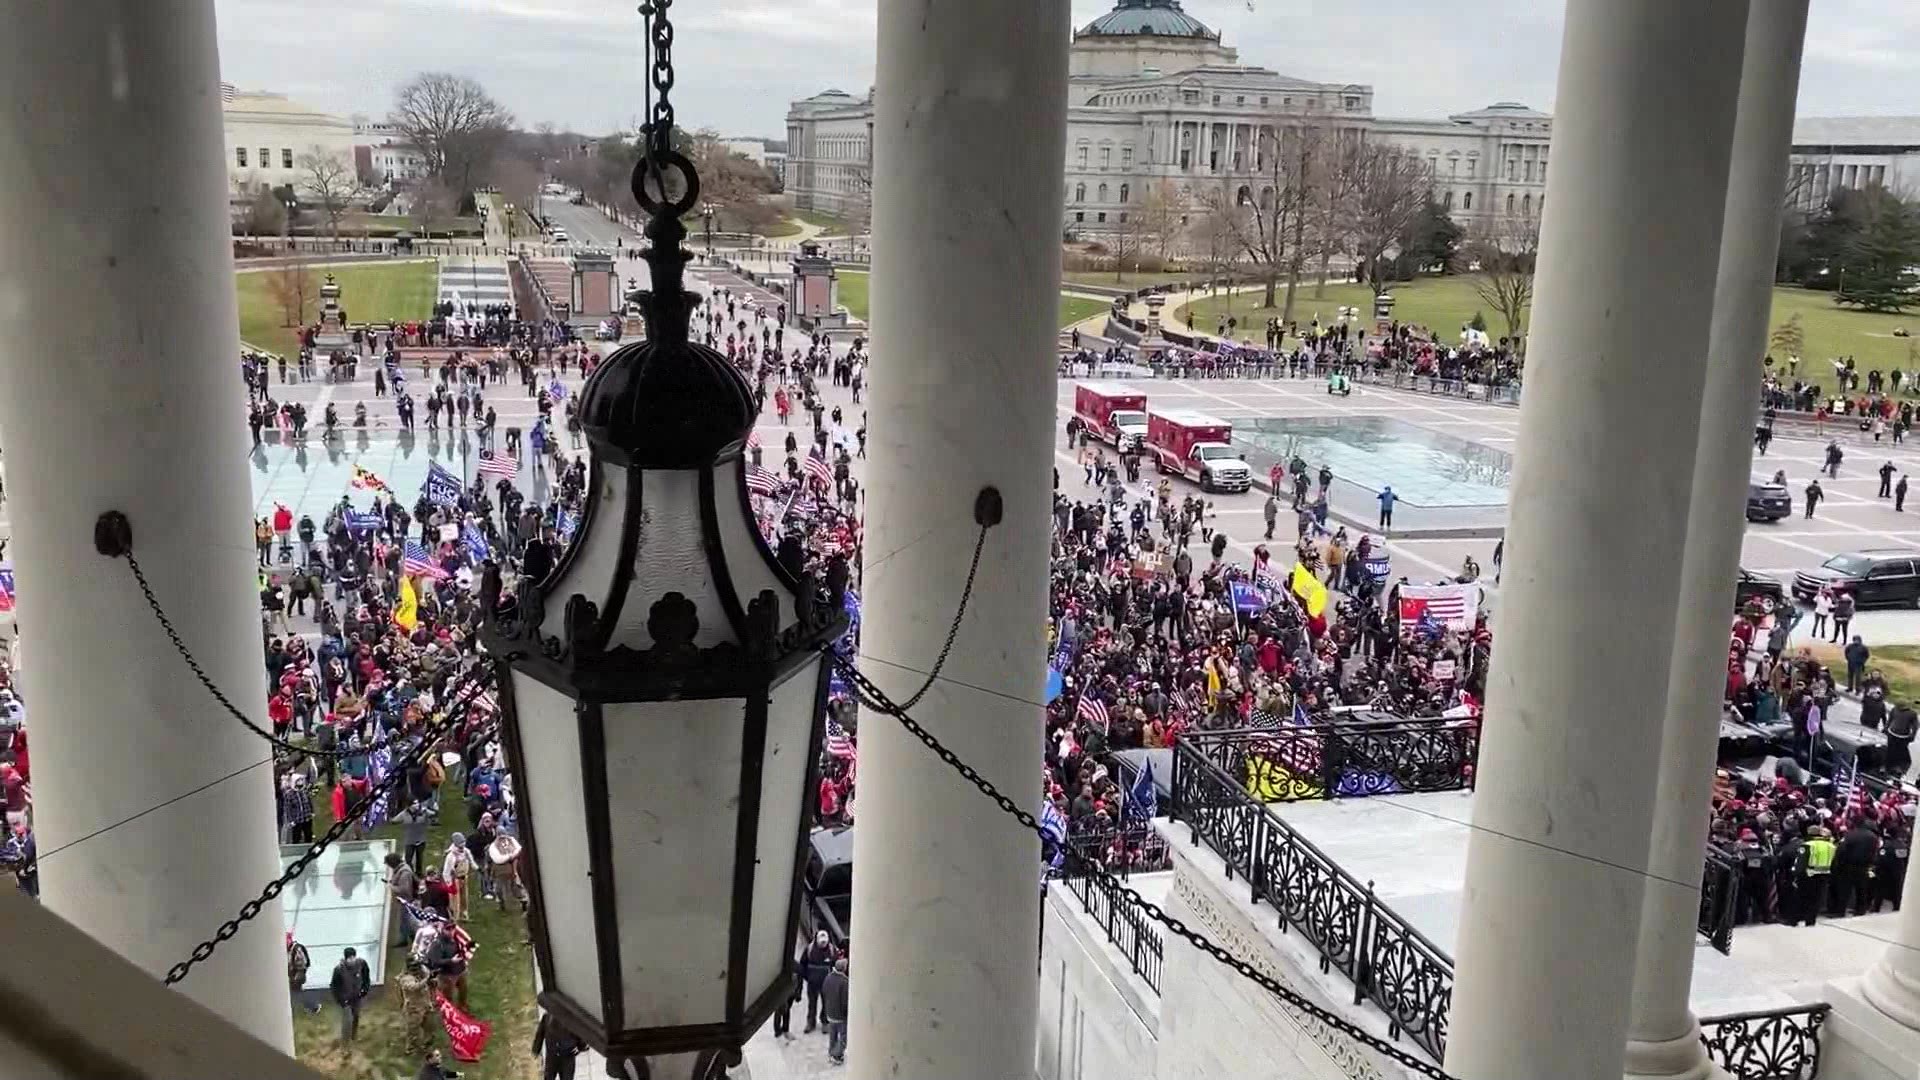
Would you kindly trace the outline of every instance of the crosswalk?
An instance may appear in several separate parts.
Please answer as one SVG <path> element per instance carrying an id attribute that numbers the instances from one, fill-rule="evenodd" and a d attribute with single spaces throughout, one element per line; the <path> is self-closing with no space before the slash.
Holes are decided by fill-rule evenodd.
<path id="1" fill-rule="evenodd" d="M 438 297 L 440 301 L 476 305 L 511 303 L 513 298 L 506 261 L 499 257 L 461 258 L 454 257 L 440 260 Z"/>

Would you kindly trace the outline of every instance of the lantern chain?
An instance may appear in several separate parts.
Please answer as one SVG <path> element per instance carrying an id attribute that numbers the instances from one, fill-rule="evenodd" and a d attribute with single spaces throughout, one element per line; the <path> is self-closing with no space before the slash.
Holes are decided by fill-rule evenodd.
<path id="1" fill-rule="evenodd" d="M 158 600 L 130 545 L 121 554 L 128 565 L 151 611 L 178 654 L 200 684 L 228 714 L 257 736 L 282 751 L 324 759 L 340 759 L 389 747 L 397 741 L 394 737 L 360 748 L 330 751 L 314 748 L 286 740 L 261 727 L 232 701 L 212 680 L 187 645 Z"/>
<path id="2" fill-rule="evenodd" d="M 1441 1080 L 1454 1080 L 1442 1068 L 1387 1042 L 1280 983 L 1195 930 L 1129 886 L 1111 872 L 1069 850 L 1068 861 L 1124 898 L 1125 902 L 1203 952 L 1277 996 L 1288 1005 L 1361 1042 L 1399 1064 L 1421 1074 Z M 1003 811 L 1044 841 L 1046 836 L 1037 817 L 1011 799 L 909 715 L 905 707 L 892 702 L 880 688 L 859 671 L 851 660 L 830 652 L 830 661 L 862 695 L 862 700 L 879 703 L 869 706 L 896 719 L 903 728 Z"/>
<path id="3" fill-rule="evenodd" d="M 955 613 L 942 646 L 922 683 L 905 702 L 897 706 L 876 703 L 856 686 L 852 687 L 855 699 L 862 705 L 877 712 L 889 713 L 892 708 L 910 709 L 919 703 L 937 680 L 953 647 L 974 588 L 986 538 L 990 525 L 982 524 L 972 553 L 970 565 Z M 846 659 L 836 651 L 833 659 L 841 663 Z"/>
<path id="4" fill-rule="evenodd" d="M 421 732 L 422 738 L 416 748 L 390 766 L 387 776 L 379 783 L 370 787 L 364 797 L 288 865 L 281 875 L 268 883 L 258 896 L 243 903 L 234 917 L 222 923 L 212 937 L 197 944 L 187 959 L 173 965 L 164 977 L 165 985 L 172 986 L 184 980 L 195 965 L 210 958 L 220 944 L 233 938 L 244 923 L 253 919 L 290 884 L 301 876 L 324 851 L 364 818 L 375 802 L 391 793 L 405 778 L 410 767 L 419 762 L 424 754 L 430 753 L 460 715 L 458 711 L 450 708 L 438 724 L 430 724 Z M 448 700 L 453 703 L 463 692 L 479 688 L 495 670 L 493 663 L 484 661 L 460 677 L 459 685 L 449 691 Z M 510 660 L 518 657 L 511 655 L 502 659 Z"/>

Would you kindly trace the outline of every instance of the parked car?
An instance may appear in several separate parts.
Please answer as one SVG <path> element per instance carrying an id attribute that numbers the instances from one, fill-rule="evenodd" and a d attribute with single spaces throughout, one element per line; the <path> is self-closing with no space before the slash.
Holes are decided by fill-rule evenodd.
<path id="1" fill-rule="evenodd" d="M 1744 609 L 1749 601 L 1756 599 L 1770 600 L 1777 607 L 1785 602 L 1785 589 L 1781 582 L 1776 579 L 1757 574 L 1742 568 L 1736 584 L 1735 610 Z"/>
<path id="2" fill-rule="evenodd" d="M 1792 515 L 1792 496 L 1786 486 L 1768 481 L 1750 481 L 1746 512 L 1748 521 L 1777 521 Z"/>
<path id="3" fill-rule="evenodd" d="M 808 855 L 803 878 L 803 907 L 800 921 L 804 940 L 811 940 L 823 929 L 837 948 L 844 948 L 850 936 L 852 873 L 853 826 L 830 829 L 815 829 L 809 838 Z"/>
<path id="4" fill-rule="evenodd" d="M 1901 548 L 1881 548 L 1836 554 L 1814 569 L 1797 572 L 1791 589 L 1795 598 L 1810 603 L 1822 586 L 1853 595 L 1857 606 L 1897 604 L 1920 606 L 1920 573 L 1916 573 L 1916 560 L 1920 560 L 1920 551 Z"/>

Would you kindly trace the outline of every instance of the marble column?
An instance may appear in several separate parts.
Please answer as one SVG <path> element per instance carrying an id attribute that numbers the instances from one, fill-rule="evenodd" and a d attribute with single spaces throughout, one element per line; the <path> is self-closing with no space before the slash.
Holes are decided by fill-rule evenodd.
<path id="1" fill-rule="evenodd" d="M 8 268 L 0 295 L 0 427 L 5 433 L 12 557 L 20 578 L 19 621 L 32 661 L 22 675 L 32 717 L 35 812 L 43 904 L 158 979 L 279 874 L 269 748 L 219 709 L 169 645 L 125 566 L 94 551 L 95 518 L 108 509 L 127 513 L 153 591 L 216 685 L 263 720 L 266 684 L 250 536 L 251 500 L 230 235 L 214 0 L 70 0 L 11 6 L 0 53 L 0 231 Z M 182 991 L 268 1045 L 292 1052 L 281 907 L 272 901 L 181 984 Z"/>
<path id="2" fill-rule="evenodd" d="M 1701 876 L 1718 742 L 1728 625 L 1744 532 L 1743 513 L 1758 405 L 1760 371 L 1753 358 L 1764 354 L 1808 0 L 1771 0 L 1753 5 L 1749 19 L 1727 194 L 1687 535 L 1681 558 L 1681 575 L 1652 830 L 1625 1069 L 1627 1076 L 1697 1079 L 1720 1073 L 1708 1060 L 1689 1004 Z"/>
<path id="3" fill-rule="evenodd" d="M 1569 0 L 1558 81 L 1554 152 L 1548 181 L 1555 207 L 1543 217 L 1528 367 L 1511 491 L 1507 552 L 1462 904 L 1446 1068 L 1462 1080 L 1552 1076 L 1562 1080 L 1617 1080 L 1621 1077 L 1672 648 L 1679 559 L 1646 556 L 1684 550 L 1747 8 L 1725 0 Z"/>
<path id="4" fill-rule="evenodd" d="M 1022 806 L 1037 805 L 1042 747 L 1036 716 L 1045 681 L 1044 631 L 1056 387 L 1053 362 L 1061 263 L 1058 234 L 1067 103 L 1068 0 L 979 0 L 964 4 L 882 3 L 879 12 L 874 210 L 873 392 L 861 665 L 888 693 L 902 700 L 926 679 L 949 629 L 976 539 L 975 494 L 991 485 L 1003 496 L 1005 520 L 989 532 L 972 600 L 941 676 L 912 712 L 919 723 Z M 1038 841 L 891 719 L 869 714 L 861 726 L 862 775 L 855 837 L 849 1071 L 853 1080 L 1012 1078 L 1033 1075 L 1037 1013 Z"/>
<path id="5" fill-rule="evenodd" d="M 1859 983 L 1859 993 L 1873 1007 L 1912 1033 L 1920 1033 L 1920 858 L 1909 859 L 1902 886 L 1904 898 L 1891 941 L 1881 958 Z M 1920 1043 L 1909 1043 L 1916 1048 Z"/>

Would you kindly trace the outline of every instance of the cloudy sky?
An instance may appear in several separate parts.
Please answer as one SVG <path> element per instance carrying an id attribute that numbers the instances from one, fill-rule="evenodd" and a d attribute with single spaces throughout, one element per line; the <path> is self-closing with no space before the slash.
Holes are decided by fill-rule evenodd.
<path id="1" fill-rule="evenodd" d="M 596 134 L 632 126 L 642 111 L 642 37 L 633 0 L 326 0 L 218 0 L 223 76 L 243 89 L 273 90 L 339 114 L 384 115 L 396 86 L 420 70 L 450 70 L 476 77 L 528 127 L 541 121 Z M 1243 60 L 1303 78 L 1372 84 L 1376 115 L 1436 117 L 1507 99 L 1551 110 L 1561 33 L 1560 3 L 1549 0 L 1184 0 L 1187 11 L 1222 32 Z M 675 13 L 678 118 L 684 127 L 713 127 L 727 134 L 783 137 L 787 103 L 831 86 L 863 93 L 874 73 L 875 0 L 679 0 Z M 1920 5 L 1908 0 L 1816 0 L 1799 103 L 1801 115 L 1920 114 L 1920 71 L 1904 61 L 1920 51 Z M 1111 8 L 1112 0 L 1071 0 L 1076 26 Z"/>

